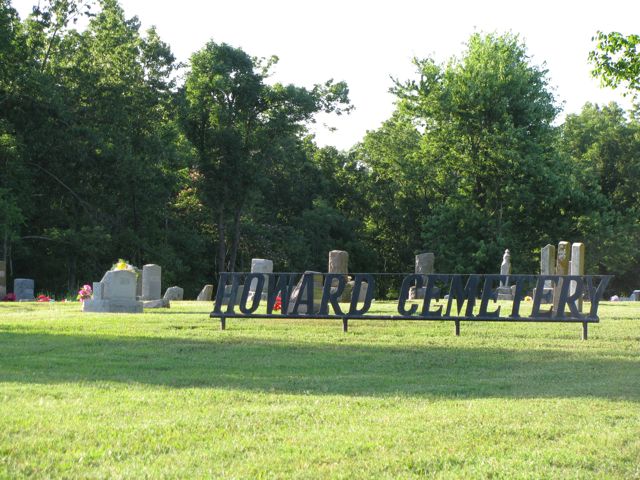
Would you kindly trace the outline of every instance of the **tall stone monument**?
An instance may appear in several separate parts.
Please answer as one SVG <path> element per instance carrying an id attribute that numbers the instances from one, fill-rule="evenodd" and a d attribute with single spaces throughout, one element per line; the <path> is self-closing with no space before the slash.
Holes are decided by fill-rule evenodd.
<path id="1" fill-rule="evenodd" d="M 569 264 L 571 252 L 570 251 L 570 243 L 566 241 L 560 241 L 557 249 L 556 270 L 555 275 L 564 276 L 569 275 Z M 553 303 L 553 311 L 557 311 L 559 304 L 559 297 L 563 281 L 561 278 L 556 284 L 554 288 Z"/>
<path id="2" fill-rule="evenodd" d="M 5 297 L 7 293 L 6 288 L 6 281 L 7 277 L 6 272 L 6 264 L 4 261 L 0 261 L 0 300 L 1 300 Z"/>
<path id="3" fill-rule="evenodd" d="M 435 257 L 434 253 L 428 252 L 426 253 L 422 253 L 415 256 L 415 274 L 428 275 L 434 273 L 434 269 Z M 412 286 L 409 291 L 409 299 L 424 299 L 426 290 L 426 286 L 419 288 Z"/>
<path id="4" fill-rule="evenodd" d="M 548 244 L 541 249 L 540 262 L 540 275 L 555 275 L 556 267 L 556 247 L 550 244 Z M 544 284 L 542 299 L 541 303 L 552 303 L 553 295 L 553 282 L 550 280 L 546 280 Z M 534 297 L 535 295 L 535 288 L 534 290 Z"/>
<path id="5" fill-rule="evenodd" d="M 333 250 L 329 252 L 328 265 L 328 273 L 341 274 L 348 275 L 348 267 L 349 257 L 348 252 L 339 250 Z M 332 286 L 334 288 L 337 284 L 337 279 Z"/>
<path id="6" fill-rule="evenodd" d="M 500 285 L 497 290 L 498 300 L 513 300 L 512 290 L 509 285 L 510 281 L 509 276 L 511 272 L 511 258 L 509 249 L 506 249 L 503 255 L 503 259 L 500 268 L 500 275 L 508 277 L 504 280 L 501 280 Z"/>
<path id="7" fill-rule="evenodd" d="M 333 274 L 344 274 L 346 283 L 340 299 L 341 302 L 349 302 L 351 298 L 354 283 L 349 281 L 348 272 L 348 265 L 349 257 L 348 252 L 340 250 L 333 250 L 329 252 L 328 263 L 328 273 Z M 335 279 L 332 282 L 332 289 L 337 288 L 339 280 Z"/>
<path id="8" fill-rule="evenodd" d="M 581 276 L 585 274 L 585 245 L 582 243 L 572 243 L 571 252 L 570 275 Z M 576 287 L 575 282 L 572 282 L 570 286 L 570 295 L 574 295 Z M 583 303 L 583 299 L 579 297 L 577 304 L 579 311 L 582 311 Z"/>
<path id="9" fill-rule="evenodd" d="M 422 274 L 426 275 L 434 273 L 434 267 L 435 257 L 434 253 L 429 252 L 425 253 L 422 253 L 415 256 L 415 274 Z"/>
<path id="10" fill-rule="evenodd" d="M 148 264 L 143 266 L 142 273 L 142 300 L 145 301 L 158 300 L 162 298 L 161 287 L 161 266 L 154 264 Z"/>
<path id="11" fill-rule="evenodd" d="M 273 273 L 273 260 L 254 258 L 251 261 L 251 273 Z M 258 279 L 253 279 L 249 287 L 249 301 L 252 301 L 257 287 Z M 268 291 L 268 284 L 269 280 L 268 275 L 264 275 L 265 280 L 263 286 L 261 298 L 266 300 Z"/>
<path id="12" fill-rule="evenodd" d="M 548 243 L 546 246 L 541 249 L 540 264 L 540 275 L 555 275 L 556 267 L 556 247 Z M 546 280 L 544 286 L 545 289 L 552 287 L 552 280 Z"/>

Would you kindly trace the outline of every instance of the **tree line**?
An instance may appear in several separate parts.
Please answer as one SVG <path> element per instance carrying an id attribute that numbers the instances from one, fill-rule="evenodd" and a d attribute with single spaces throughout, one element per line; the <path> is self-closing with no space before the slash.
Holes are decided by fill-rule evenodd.
<path id="1" fill-rule="evenodd" d="M 349 250 L 352 271 L 411 271 L 415 253 L 434 251 L 437 271 L 452 273 L 497 273 L 504 248 L 512 250 L 514 272 L 537 273 L 540 247 L 563 240 L 587 243 L 587 273 L 616 274 L 615 288 L 627 291 L 640 287 L 640 209 L 640 130 L 635 111 L 628 114 L 615 104 L 600 106 L 589 104 L 557 125 L 559 111 L 545 68 L 532 64 L 522 41 L 514 34 L 473 34 L 460 56 L 440 64 L 429 58 L 415 60 L 416 79 L 394 81 L 395 110 L 389 119 L 347 151 L 317 146 L 308 129 L 318 113 L 347 114 L 352 108 L 346 83 L 323 79 L 311 88 L 270 82 L 269 76 L 277 66 L 277 57 L 256 58 L 236 47 L 210 41 L 181 66 L 153 28 L 142 32 L 138 18 L 127 18 L 117 0 L 51 0 L 40 3 L 26 19 L 20 19 L 9 0 L 0 0 L 0 246 L 10 277 L 34 278 L 39 291 L 63 294 L 98 278 L 118 257 L 137 265 L 156 263 L 163 267 L 163 285 L 179 284 L 191 298 L 204 283 L 212 283 L 220 271 L 248 271 L 252 257 L 271 258 L 277 271 L 325 270 L 329 249 Z M 616 63 L 616 53 L 637 37 L 617 37 L 600 33 L 592 58 L 598 75 L 614 87 L 625 81 L 631 94 L 638 90 L 637 74 Z M 75 27 L 81 18 L 87 25 L 82 30 Z"/>

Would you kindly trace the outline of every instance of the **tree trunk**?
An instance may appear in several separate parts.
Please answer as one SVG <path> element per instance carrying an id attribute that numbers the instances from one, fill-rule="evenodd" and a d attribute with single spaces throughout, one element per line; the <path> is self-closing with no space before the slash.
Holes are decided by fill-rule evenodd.
<path id="1" fill-rule="evenodd" d="M 219 238 L 218 241 L 218 273 L 226 271 L 225 266 L 226 247 L 225 246 L 225 235 L 224 212 L 224 208 L 221 204 L 218 211 L 218 223 L 217 221 Z"/>
<path id="2" fill-rule="evenodd" d="M 240 237 L 240 222 L 242 207 L 238 206 L 234 214 L 234 227 L 232 247 L 230 255 L 229 269 L 230 273 L 235 271 L 235 266 Z"/>
<path id="3" fill-rule="evenodd" d="M 68 291 L 73 292 L 77 289 L 78 285 L 77 284 L 77 255 L 72 255 L 70 259 L 69 267 L 68 286 Z"/>
<path id="4" fill-rule="evenodd" d="M 134 252 L 134 257 L 131 261 L 136 265 L 141 265 L 142 261 L 141 256 L 141 250 L 139 246 L 141 242 L 139 240 L 139 219 L 137 205 L 135 190 L 134 189 L 132 196 L 132 204 L 133 224 L 133 228 L 136 240 L 136 246 Z"/>
<path id="5" fill-rule="evenodd" d="M 2 259 L 5 263 L 5 268 L 9 269 L 8 268 L 8 262 L 7 264 L 8 256 L 8 228 L 7 228 L 4 233 L 3 246 L 3 255 Z"/>

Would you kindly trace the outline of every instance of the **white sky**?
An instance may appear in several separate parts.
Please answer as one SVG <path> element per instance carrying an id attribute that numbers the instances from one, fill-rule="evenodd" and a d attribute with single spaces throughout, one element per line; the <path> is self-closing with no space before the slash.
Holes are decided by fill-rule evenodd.
<path id="1" fill-rule="evenodd" d="M 474 31 L 503 33 L 508 31 L 519 34 L 526 44 L 534 64 L 546 63 L 551 84 L 566 113 L 578 113 L 585 102 L 606 103 L 616 100 L 628 109 L 629 103 L 619 92 L 599 87 L 598 81 L 591 78 L 587 56 L 593 45 L 591 38 L 597 30 L 640 34 L 640 0 L 585 1 L 539 0 L 535 2 L 505 1 L 404 0 L 359 2 L 347 0 L 306 1 L 302 0 L 182 0 L 178 2 L 153 0 L 120 0 L 128 17 L 138 15 L 144 28 L 155 24 L 162 39 L 170 44 L 178 60 L 184 61 L 210 39 L 243 48 L 249 55 L 265 57 L 276 54 L 281 60 L 275 67 L 274 80 L 309 87 L 330 78 L 347 81 L 350 89 L 350 99 L 357 109 L 348 116 L 320 118 L 315 136 L 320 145 L 330 144 L 346 150 L 360 140 L 367 130 L 376 129 L 392 113 L 394 97 L 387 92 L 391 84 L 390 76 L 405 80 L 413 75 L 412 57 L 433 57 L 440 63 L 463 51 L 465 42 Z M 13 0 L 12 4 L 24 19 L 35 0 Z M 333 133 L 320 126 L 324 122 L 338 129 Z"/>

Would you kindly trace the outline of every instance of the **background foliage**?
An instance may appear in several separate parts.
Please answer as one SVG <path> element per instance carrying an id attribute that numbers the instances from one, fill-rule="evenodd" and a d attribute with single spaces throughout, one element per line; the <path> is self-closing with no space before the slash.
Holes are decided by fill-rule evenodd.
<path id="1" fill-rule="evenodd" d="M 137 18 L 127 18 L 116 0 L 51 0 L 41 3 L 27 19 L 20 19 L 8 0 L 0 0 L 0 252 L 8 264 L 9 277 L 34 277 L 38 290 L 63 294 L 100 277 L 117 257 L 136 264 L 157 263 L 163 267 L 163 285 L 180 284 L 191 298 L 221 270 L 248 270 L 252 257 L 272 258 L 278 271 L 324 270 L 329 249 L 349 250 L 352 271 L 411 271 L 414 253 L 435 251 L 438 272 L 496 272 L 505 248 L 511 249 L 514 272 L 537 272 L 540 247 L 563 240 L 587 243 L 587 273 L 615 273 L 614 288 L 627 292 L 635 288 L 640 269 L 638 187 L 640 179 L 640 131 L 635 110 L 628 115 L 616 105 L 585 105 L 583 111 L 557 124 L 558 109 L 544 67 L 532 64 L 522 41 L 516 35 L 473 34 L 462 54 L 441 65 L 429 58 L 415 59 L 416 79 L 395 81 L 396 108 L 391 118 L 347 152 L 317 145 L 307 129 L 318 112 L 345 114 L 351 109 L 345 82 L 322 80 L 311 88 L 270 82 L 278 58 L 260 59 L 232 46 L 210 42 L 194 53 L 187 65 L 180 65 L 154 29 L 142 32 Z M 637 36 L 598 33 L 591 57 L 596 73 L 610 86 L 625 85 L 632 96 L 638 93 Z M 87 17 L 87 28 L 75 29 L 77 20 Z"/>

